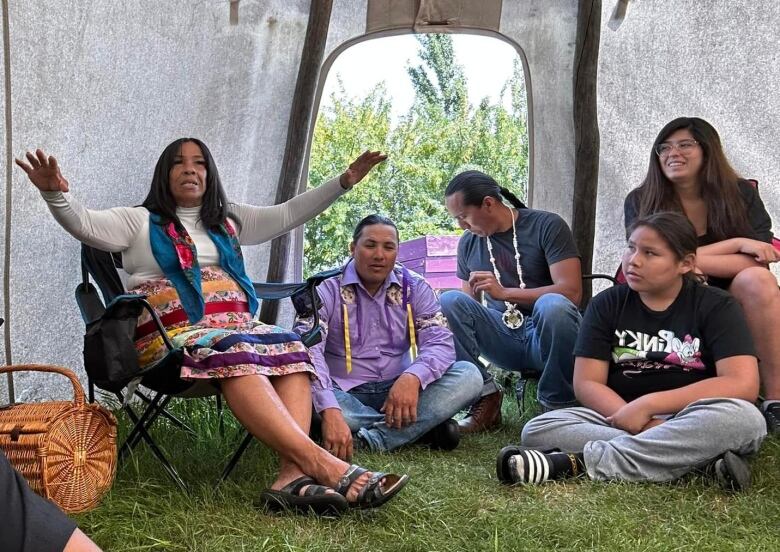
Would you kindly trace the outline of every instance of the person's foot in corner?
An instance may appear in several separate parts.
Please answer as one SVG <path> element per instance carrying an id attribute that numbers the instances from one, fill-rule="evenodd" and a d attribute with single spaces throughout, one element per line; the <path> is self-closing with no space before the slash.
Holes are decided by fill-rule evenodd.
<path id="1" fill-rule="evenodd" d="M 504 393 L 500 390 L 482 397 L 472 405 L 466 417 L 458 422 L 459 427 L 462 434 L 479 432 L 493 429 L 501 425 L 501 406 Z"/>
<path id="2" fill-rule="evenodd" d="M 742 456 L 730 451 L 728 451 L 713 462 L 710 469 L 719 485 L 724 491 L 731 492 L 738 492 L 745 491 L 750 488 L 752 481 L 751 472 L 747 462 Z"/>

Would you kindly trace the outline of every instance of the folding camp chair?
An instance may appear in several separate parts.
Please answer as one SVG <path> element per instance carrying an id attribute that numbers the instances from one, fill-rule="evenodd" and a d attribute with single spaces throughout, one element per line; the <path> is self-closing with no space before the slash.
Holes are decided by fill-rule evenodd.
<path id="1" fill-rule="evenodd" d="M 176 397 L 188 398 L 210 396 L 216 396 L 221 428 L 221 397 L 217 389 L 206 382 L 193 382 L 180 379 L 179 374 L 183 352 L 173 346 L 158 316 L 143 296 L 126 293 L 117 269 L 121 269 L 121 257 L 81 244 L 82 281 L 76 288 L 76 300 L 87 328 L 85 339 L 85 368 L 87 372 L 89 400 L 94 401 L 94 386 L 116 395 L 133 424 L 131 431 L 120 448 L 120 462 L 142 439 L 148 445 L 167 473 L 181 489 L 186 490 L 186 485 L 149 433 L 150 428 L 160 416 L 167 418 L 174 425 L 193 434 L 193 430 L 166 410 L 169 401 Z M 317 274 L 300 283 L 254 283 L 258 299 L 275 300 L 291 297 L 299 316 L 314 316 L 314 324 L 311 330 L 300 337 L 308 348 L 321 340 L 318 314 L 319 298 L 316 292 L 317 284 L 339 272 L 335 270 Z M 134 337 L 137 318 L 144 310 L 148 311 L 168 350 L 168 354 L 152 367 L 141 372 L 134 347 Z M 228 476 L 251 441 L 253 436 L 247 433 L 220 477 L 217 484 Z M 139 416 L 127 399 L 133 394 L 142 400 L 144 408 Z M 138 383 L 152 392 L 148 394 L 137 389 Z M 111 374 L 106 374 L 106 366 L 113 366 Z M 97 284 L 100 294 L 91 282 L 90 278 Z M 272 325 L 276 320 L 262 320 Z"/>

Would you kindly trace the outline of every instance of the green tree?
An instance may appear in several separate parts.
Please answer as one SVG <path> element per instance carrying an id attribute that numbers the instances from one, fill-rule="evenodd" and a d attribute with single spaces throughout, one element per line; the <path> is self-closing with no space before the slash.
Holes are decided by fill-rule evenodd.
<path id="1" fill-rule="evenodd" d="M 503 86 L 499 101 L 492 105 L 486 97 L 473 107 L 468 101 L 466 76 L 455 58 L 450 34 L 418 36 L 420 64 L 406 67 L 415 93 L 415 101 L 408 114 L 393 122 L 390 113 L 391 102 L 383 82 L 362 98 L 349 97 L 341 81 L 327 108 L 320 112 L 315 128 L 310 162 L 309 187 L 316 187 L 337 174 L 365 148 L 381 149 L 389 154 L 388 161 L 379 166 L 343 200 L 335 203 L 324 213 L 306 225 L 304 251 L 307 273 L 338 265 L 346 259 L 352 230 L 361 218 L 375 212 L 388 216 L 398 224 L 401 241 L 423 236 L 455 233 L 456 229 L 443 204 L 443 189 L 454 174 L 469 168 L 483 170 L 524 198 L 526 189 L 528 152 L 526 96 L 522 68 L 516 60 L 512 76 Z"/>
<path id="2" fill-rule="evenodd" d="M 416 98 L 423 101 L 426 108 L 436 111 L 441 111 L 447 119 L 466 115 L 468 108 L 467 81 L 462 66 L 458 64 L 455 58 L 452 37 L 447 34 L 426 34 L 416 36 L 420 48 L 418 54 L 422 63 L 413 67 L 406 67 L 416 93 Z M 431 73 L 435 78 L 435 82 L 431 80 Z"/>

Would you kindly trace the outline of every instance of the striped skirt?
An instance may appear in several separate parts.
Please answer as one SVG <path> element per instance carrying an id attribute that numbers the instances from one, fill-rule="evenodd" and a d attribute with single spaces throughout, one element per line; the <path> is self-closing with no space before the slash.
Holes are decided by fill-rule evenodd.
<path id="1" fill-rule="evenodd" d="M 249 312 L 245 293 L 235 281 L 219 267 L 203 267 L 201 271 L 203 295 L 206 309 L 204 317 L 195 324 L 191 324 L 183 310 L 176 290 L 167 279 L 148 281 L 133 289 L 131 293 L 144 294 L 161 319 L 174 346 L 183 348 L 184 354 L 180 375 L 184 379 L 211 379 L 257 374 L 268 376 L 277 376 L 300 372 L 314 372 L 310 354 L 295 333 L 256 321 Z M 147 311 L 139 317 L 135 343 L 141 367 L 146 367 L 164 358 L 168 351 Z"/>

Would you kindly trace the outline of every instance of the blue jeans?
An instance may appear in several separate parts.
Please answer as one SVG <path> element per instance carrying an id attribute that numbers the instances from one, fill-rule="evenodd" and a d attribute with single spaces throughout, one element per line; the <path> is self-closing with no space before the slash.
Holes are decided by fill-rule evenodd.
<path id="1" fill-rule="evenodd" d="M 555 409 L 577 405 L 572 383 L 574 359 L 573 352 L 581 319 L 581 315 L 575 305 L 562 295 L 553 293 L 545 294 L 536 301 L 531 315 L 525 317 L 523 326 L 514 331 L 503 324 L 501 312 L 484 306 L 461 291 L 447 291 L 440 298 L 442 310 L 454 335 L 457 359 L 470 361 L 479 367 L 483 377 L 482 397 L 499 390 L 491 375 L 479 362 L 480 355 L 501 369 L 539 375 L 537 397 L 540 404 L 549 409 Z"/>
<path id="2" fill-rule="evenodd" d="M 456 362 L 437 380 L 429 384 L 425 389 L 420 391 L 417 408 L 417 421 L 400 429 L 388 427 L 385 422 L 385 416 L 380 411 L 395 380 L 365 383 L 346 392 L 334 387 L 334 392 L 345 420 L 353 434 L 362 439 L 372 451 L 390 451 L 414 442 L 427 432 L 469 405 L 478 398 L 482 387 L 482 379 L 476 366 L 468 362 Z"/>

